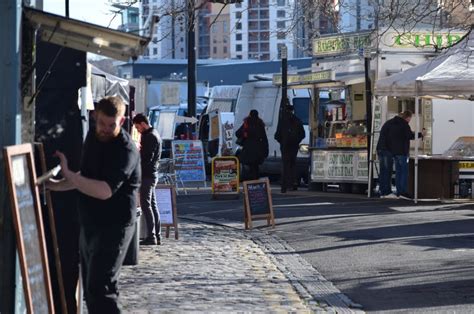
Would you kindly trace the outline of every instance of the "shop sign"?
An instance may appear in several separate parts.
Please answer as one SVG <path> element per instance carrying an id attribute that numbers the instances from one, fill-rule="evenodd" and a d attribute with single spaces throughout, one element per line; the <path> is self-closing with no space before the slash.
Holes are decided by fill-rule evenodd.
<path id="1" fill-rule="evenodd" d="M 336 36 L 331 36 L 320 38 L 313 40 L 313 56 L 317 57 L 322 56 L 338 54 L 346 53 L 350 53 L 358 51 L 371 45 L 371 37 L 369 32 L 364 34 L 359 34 Z"/>
<path id="2" fill-rule="evenodd" d="M 311 172 L 311 181 L 316 182 L 367 182 L 368 174 L 367 152 L 363 151 L 339 151 L 317 150 L 312 151 Z"/>
<path id="3" fill-rule="evenodd" d="M 474 171 L 474 162 L 459 162 L 459 170 L 462 171 Z"/>
<path id="4" fill-rule="evenodd" d="M 432 48 L 435 46 L 444 48 L 452 46 L 460 40 L 466 34 L 462 32 L 443 31 L 435 32 L 428 30 L 421 30 L 423 31 L 407 32 L 400 32 L 392 31 L 385 34 L 381 40 L 381 44 L 385 49 L 394 50 L 402 49 L 403 50 L 408 50 L 410 49 L 415 50 Z"/>
<path id="5" fill-rule="evenodd" d="M 289 74 L 287 77 L 287 85 L 301 85 L 322 82 L 329 82 L 335 80 L 335 72 L 331 70 L 324 70 L 326 71 L 321 71 L 298 75 L 299 74 Z M 281 74 L 273 74 L 273 85 L 282 85 L 282 78 Z"/>

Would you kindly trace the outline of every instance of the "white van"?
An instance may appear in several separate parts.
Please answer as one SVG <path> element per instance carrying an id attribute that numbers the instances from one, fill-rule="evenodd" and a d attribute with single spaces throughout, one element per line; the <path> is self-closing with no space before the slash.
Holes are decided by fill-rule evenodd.
<path id="1" fill-rule="evenodd" d="M 241 85 L 222 85 L 212 87 L 207 107 L 201 116 L 199 122 L 199 138 L 203 143 L 205 159 L 208 167 L 212 157 L 226 155 L 229 150 L 232 154 L 232 144 L 234 116 L 234 111 L 240 90 Z M 225 151 L 223 153 L 223 147 Z"/>
<path id="2" fill-rule="evenodd" d="M 280 177 L 282 165 L 281 160 L 280 145 L 274 138 L 278 123 L 280 103 L 281 103 L 281 87 L 273 85 L 272 80 L 259 80 L 247 82 L 242 85 L 235 110 L 234 135 L 243 122 L 244 118 L 248 116 L 250 110 L 255 109 L 259 112 L 259 116 L 265 124 L 266 131 L 269 144 L 269 155 L 262 166 L 260 166 L 260 173 L 270 176 L 273 180 Z M 310 161 L 309 146 L 309 127 L 308 127 L 311 98 L 309 89 L 292 89 L 288 88 L 287 93 L 290 104 L 294 106 L 296 116 L 302 120 L 305 131 L 305 139 L 301 142 L 297 160 L 297 176 L 306 183 L 308 182 L 308 177 Z M 238 147 L 235 142 L 237 138 L 234 136 L 233 142 L 234 152 Z"/>

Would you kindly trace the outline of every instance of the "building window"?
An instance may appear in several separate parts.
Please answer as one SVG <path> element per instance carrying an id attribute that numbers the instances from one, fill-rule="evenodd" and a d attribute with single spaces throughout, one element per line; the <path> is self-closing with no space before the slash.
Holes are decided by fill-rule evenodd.
<path id="1" fill-rule="evenodd" d="M 227 21 L 223 21 L 223 32 L 228 32 L 228 28 Z"/>
<path id="2" fill-rule="evenodd" d="M 277 21 L 277 28 L 283 28 L 283 30 L 286 26 L 286 25 L 285 21 Z"/>
<path id="3" fill-rule="evenodd" d="M 236 51 L 242 51 L 242 45 L 241 44 L 237 44 L 236 47 Z"/>
<path id="4" fill-rule="evenodd" d="M 224 46 L 223 48 L 223 52 L 225 55 L 228 51 L 227 46 Z"/>
<path id="5" fill-rule="evenodd" d="M 241 11 L 237 11 L 236 13 L 235 11 L 235 18 L 237 19 L 241 19 L 242 17 L 242 12 Z"/>
<path id="6" fill-rule="evenodd" d="M 285 32 L 281 32 L 281 31 L 277 33 L 277 39 L 282 40 L 286 39 L 286 34 Z"/>
<path id="7" fill-rule="evenodd" d="M 242 28 L 242 23 L 238 22 L 237 24 L 236 22 L 236 29 L 241 30 Z"/>
<path id="8" fill-rule="evenodd" d="M 240 32 L 239 34 L 235 34 L 235 40 L 242 40 L 242 35 Z"/>
<path id="9" fill-rule="evenodd" d="M 214 46 L 213 49 L 213 53 L 216 54 L 217 54 L 217 47 Z"/>
<path id="10" fill-rule="evenodd" d="M 235 7 L 237 8 L 241 8 L 242 7 L 241 3 L 235 3 Z"/>
<path id="11" fill-rule="evenodd" d="M 236 55 L 236 59 L 242 59 L 242 55 Z"/>
<path id="12" fill-rule="evenodd" d="M 278 10 L 277 13 L 277 17 L 280 18 L 285 18 L 286 16 L 286 11 L 284 10 Z"/>
<path id="13" fill-rule="evenodd" d="M 277 5 L 280 6 L 285 6 L 286 3 L 285 2 L 287 1 L 283 0 L 277 0 Z"/>
<path id="14" fill-rule="evenodd" d="M 153 55 L 157 55 L 158 53 L 158 49 L 157 48 L 153 48 Z"/>

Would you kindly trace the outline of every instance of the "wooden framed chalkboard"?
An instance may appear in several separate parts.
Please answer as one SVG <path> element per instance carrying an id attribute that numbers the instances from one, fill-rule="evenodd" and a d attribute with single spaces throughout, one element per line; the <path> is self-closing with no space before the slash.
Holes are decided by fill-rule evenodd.
<path id="1" fill-rule="evenodd" d="M 43 199 L 46 203 L 47 211 L 46 215 L 49 219 L 49 230 L 44 230 L 49 233 L 49 239 L 52 250 L 52 254 L 54 255 L 54 267 L 52 266 L 50 270 L 51 280 L 56 279 L 58 288 L 56 292 L 53 293 L 53 298 L 60 298 L 61 309 L 63 313 L 67 313 L 67 309 L 63 277 L 57 238 L 56 225 L 54 216 L 53 203 L 50 190 L 45 188 L 45 184 L 41 184 L 39 188 L 43 189 L 42 193 Z M 37 174 L 42 176 L 48 173 L 43 142 L 34 143 L 35 155 L 39 160 L 40 168 Z M 36 180 L 41 182 L 41 176 Z M 54 287 L 54 283 L 52 283 L 52 287 Z M 44 238 L 47 238 L 46 233 Z M 40 185 L 40 182 L 36 183 Z M 47 239 L 46 242 L 48 244 Z"/>
<path id="2" fill-rule="evenodd" d="M 176 241 L 179 237 L 178 232 L 177 208 L 176 203 L 176 193 L 175 189 L 173 185 L 159 184 L 155 186 L 156 199 L 160 217 L 161 226 L 166 228 L 166 238 L 169 238 L 170 227 L 174 227 L 175 236 Z"/>
<path id="3" fill-rule="evenodd" d="M 40 205 L 38 189 L 36 185 L 36 175 L 33 157 L 32 144 L 21 144 L 23 145 L 10 146 L 4 148 L 4 157 L 6 166 L 7 182 L 9 187 L 16 234 L 17 247 L 19 255 L 26 305 L 28 313 L 54 313 L 54 309 L 48 263 L 45 244 L 43 223 Z"/>
<path id="4" fill-rule="evenodd" d="M 245 225 L 245 229 L 252 229 L 252 220 L 263 219 L 267 219 L 267 225 L 275 226 L 270 184 L 268 178 L 258 180 L 246 181 L 243 182 L 244 195 Z"/>

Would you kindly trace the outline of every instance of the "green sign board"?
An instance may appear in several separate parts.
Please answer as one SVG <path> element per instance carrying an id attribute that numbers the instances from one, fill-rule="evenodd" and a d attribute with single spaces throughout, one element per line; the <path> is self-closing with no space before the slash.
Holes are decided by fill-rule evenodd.
<path id="1" fill-rule="evenodd" d="M 361 48 L 369 47 L 371 43 L 370 33 L 366 33 L 364 34 L 342 35 L 318 38 L 313 41 L 313 56 L 320 56 L 354 52 Z"/>
<path id="2" fill-rule="evenodd" d="M 289 74 L 287 78 L 287 85 L 301 85 L 322 82 L 327 82 L 335 80 L 335 73 L 331 70 L 322 71 L 314 72 L 306 74 Z M 275 74 L 273 77 L 273 85 L 282 85 L 282 79 L 281 74 Z"/>

